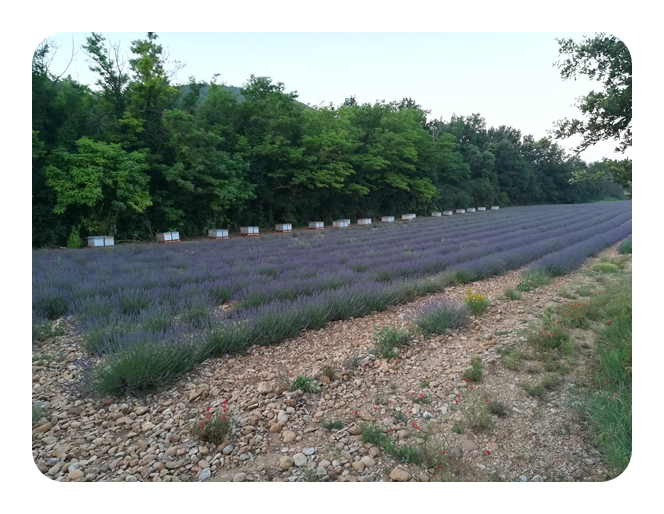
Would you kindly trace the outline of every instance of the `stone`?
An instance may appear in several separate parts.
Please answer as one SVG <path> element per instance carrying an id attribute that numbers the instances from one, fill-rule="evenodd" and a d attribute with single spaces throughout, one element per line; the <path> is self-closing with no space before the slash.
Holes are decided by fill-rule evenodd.
<path id="1" fill-rule="evenodd" d="M 259 394 L 268 394 L 272 392 L 273 392 L 273 388 L 271 384 L 268 382 L 259 382 L 257 388 Z"/>
<path id="2" fill-rule="evenodd" d="M 309 448 L 304 448 L 302 451 L 303 454 L 307 456 L 313 455 L 315 453 L 315 449 L 312 447 L 307 447 Z"/>
<path id="3" fill-rule="evenodd" d="M 462 448 L 469 451 L 478 450 L 479 446 L 473 441 L 469 439 L 463 439 L 461 443 Z"/>
<path id="4" fill-rule="evenodd" d="M 410 473 L 400 468 L 395 468 L 390 472 L 389 477 L 392 481 L 403 482 L 409 481 L 411 477 Z"/>
<path id="5" fill-rule="evenodd" d="M 199 475 L 199 481 L 203 481 L 209 479 L 211 475 L 211 470 L 208 468 L 206 468 L 202 470 Z"/>
<path id="6" fill-rule="evenodd" d="M 136 482 L 138 481 L 136 476 L 132 475 L 127 475 L 125 479 L 126 482 Z"/>
<path id="7" fill-rule="evenodd" d="M 289 418 L 288 414 L 286 414 L 286 412 L 282 410 L 277 415 L 277 421 L 279 424 L 284 425 L 288 422 Z"/>
<path id="8" fill-rule="evenodd" d="M 429 482 L 429 477 L 426 473 L 422 472 L 417 476 L 417 480 L 420 482 Z"/>
<path id="9" fill-rule="evenodd" d="M 300 467 L 306 465 L 307 461 L 307 459 L 305 455 L 301 453 L 297 453 L 291 458 L 293 459 L 293 463 L 298 467 Z"/>
<path id="10" fill-rule="evenodd" d="M 68 473 L 67 478 L 71 481 L 76 480 L 84 477 L 85 475 L 83 471 L 79 469 L 76 469 Z"/>
<path id="11" fill-rule="evenodd" d="M 296 439 L 296 435 L 294 432 L 290 431 L 284 431 L 282 435 L 282 439 L 285 444 L 289 443 L 295 440 Z"/>
<path id="12" fill-rule="evenodd" d="M 46 423 L 32 430 L 32 434 L 44 433 L 51 429 L 53 425 L 52 426 L 51 422 L 46 422 Z"/>
<path id="13" fill-rule="evenodd" d="M 370 457 L 375 458 L 381 455 L 381 450 L 377 447 L 374 446 L 370 448 L 368 454 Z"/>
<path id="14" fill-rule="evenodd" d="M 234 446 L 231 444 L 230 444 L 223 448 L 222 453 L 226 455 L 228 455 L 233 452 Z"/>
<path id="15" fill-rule="evenodd" d="M 352 425 L 348 430 L 348 432 L 352 435 L 358 435 L 362 433 L 362 428 L 357 425 Z"/>
<path id="16" fill-rule="evenodd" d="M 270 428 L 270 433 L 277 433 L 281 432 L 282 428 L 282 425 L 275 423 Z"/>
<path id="17" fill-rule="evenodd" d="M 199 467 L 203 469 L 211 467 L 210 466 L 210 464 L 205 460 L 199 460 L 197 464 Z"/>
<path id="18" fill-rule="evenodd" d="M 292 467 L 294 463 L 292 458 L 288 456 L 282 456 L 280 459 L 279 464 L 280 468 L 284 470 L 288 470 Z"/>
<path id="19" fill-rule="evenodd" d="M 352 463 L 352 466 L 354 470 L 360 473 L 365 470 L 365 464 L 361 461 L 356 461 Z"/>
<path id="20" fill-rule="evenodd" d="M 233 482 L 243 482 L 246 478 L 247 474 L 243 472 L 239 473 L 238 473 L 233 476 Z"/>
<path id="21" fill-rule="evenodd" d="M 366 455 L 362 457 L 360 462 L 361 462 L 367 467 L 371 467 L 375 466 L 376 463 L 374 459 Z"/>
<path id="22" fill-rule="evenodd" d="M 535 475 L 531 480 L 533 482 L 542 482 L 544 481 L 543 477 L 539 475 Z"/>
<path id="23" fill-rule="evenodd" d="M 321 466 L 318 466 L 316 470 L 316 475 L 320 477 L 328 476 L 327 475 L 327 471 L 325 467 Z"/>

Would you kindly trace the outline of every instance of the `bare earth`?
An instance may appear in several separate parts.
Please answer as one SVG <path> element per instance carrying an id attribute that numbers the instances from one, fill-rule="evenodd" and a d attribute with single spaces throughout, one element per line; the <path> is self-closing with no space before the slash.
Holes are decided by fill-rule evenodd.
<path id="1" fill-rule="evenodd" d="M 528 352 L 523 330 L 536 325 L 545 308 L 567 300 L 558 294 L 562 289 L 572 292 L 583 285 L 602 290 L 596 276 L 588 272 L 596 257 L 572 275 L 552 279 L 550 284 L 522 294 L 520 301 L 503 299 L 503 291 L 520 283 L 520 270 L 481 282 L 449 288 L 444 292 L 358 319 L 336 322 L 271 347 L 253 347 L 248 353 L 207 361 L 166 391 L 143 398 L 105 398 L 86 401 L 66 396 L 63 386 L 79 372 L 74 360 L 85 357 L 74 336 L 66 334 L 33 351 L 33 402 L 44 402 L 44 414 L 33 430 L 33 458 L 40 472 L 57 481 L 439 481 L 605 481 L 609 473 L 592 443 L 588 424 L 572 407 L 574 392 L 592 381 L 592 331 L 575 331 L 574 359 L 557 387 L 542 400 L 530 396 L 520 384 L 537 380 L 542 363 L 524 360 L 516 371 L 505 366 L 499 350 L 519 347 Z M 407 327 L 409 317 L 423 302 L 443 297 L 461 300 L 467 287 L 491 299 L 491 306 L 466 329 L 431 339 L 414 337 L 409 346 L 398 349 L 401 358 L 387 361 L 372 353 L 374 327 Z M 443 456 L 441 468 L 427 468 L 424 464 L 402 463 L 361 439 L 360 425 L 374 425 L 403 446 L 424 447 Z M 208 407 L 218 412 L 224 399 L 234 422 L 233 433 L 219 446 L 192 440 L 188 429 L 193 420 L 199 421 Z M 469 413 L 478 412 L 487 399 L 499 401 L 507 407 L 506 416 L 491 415 L 491 426 L 482 430 L 469 427 Z M 320 393 L 303 393 L 284 390 L 297 375 L 314 375 L 320 386 Z M 474 355 L 482 360 L 485 375 L 476 385 L 464 380 L 464 373 Z M 337 377 L 331 381 L 321 373 L 326 366 L 335 370 Z M 328 430 L 322 425 L 339 420 L 344 427 Z M 617 257 L 615 246 L 600 255 Z M 431 435 L 427 443 L 422 442 L 421 433 Z M 463 434 L 451 429 L 464 424 Z"/>

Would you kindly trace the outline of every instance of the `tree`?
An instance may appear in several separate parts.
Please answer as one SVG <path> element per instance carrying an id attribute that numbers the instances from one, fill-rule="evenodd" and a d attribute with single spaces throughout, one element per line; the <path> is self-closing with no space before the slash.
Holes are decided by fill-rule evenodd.
<path id="1" fill-rule="evenodd" d="M 85 136 L 76 142 L 77 152 L 73 153 L 63 149 L 59 149 L 52 152 L 50 164 L 43 169 L 47 184 L 55 193 L 56 201 L 53 212 L 60 215 L 71 209 L 78 209 L 80 223 L 89 231 L 103 231 L 111 234 L 115 233 L 118 217 L 127 211 L 142 212 L 152 203 L 148 189 L 149 178 L 144 172 L 147 167 L 145 163 L 145 154 L 138 152 L 127 153 L 119 145 L 93 141 Z"/>
<path id="2" fill-rule="evenodd" d="M 566 58 L 553 64 L 560 70 L 562 80 L 575 79 L 579 75 L 584 75 L 591 79 L 602 82 L 603 90 L 598 92 L 592 91 L 582 98 L 577 106 L 586 119 L 557 120 L 554 135 L 556 139 L 564 139 L 577 134 L 582 136 L 582 141 L 575 151 L 580 152 L 602 140 L 618 140 L 617 152 L 623 153 L 632 143 L 632 65 L 630 53 L 625 44 L 614 36 L 598 33 L 593 38 L 587 37 L 579 44 L 571 39 L 555 39 L 560 46 L 558 54 Z"/>

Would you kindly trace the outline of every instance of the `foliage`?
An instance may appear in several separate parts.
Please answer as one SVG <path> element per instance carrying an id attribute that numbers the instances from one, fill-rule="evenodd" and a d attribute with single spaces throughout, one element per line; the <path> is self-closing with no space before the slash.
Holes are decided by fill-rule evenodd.
<path id="1" fill-rule="evenodd" d="M 295 391 L 299 390 L 306 393 L 317 393 L 319 389 L 315 383 L 313 377 L 309 376 L 298 375 L 291 384 L 291 391 Z"/>
<path id="2" fill-rule="evenodd" d="M 611 139 L 619 142 L 616 151 L 624 152 L 632 144 L 632 62 L 630 53 L 625 44 L 614 36 L 599 33 L 592 37 L 585 37 L 579 44 L 571 39 L 557 39 L 559 46 L 559 55 L 565 58 L 555 63 L 560 71 L 563 80 L 575 79 L 578 74 L 601 82 L 603 89 L 598 92 L 592 91 L 582 98 L 577 107 L 587 120 L 562 120 L 558 122 L 555 134 L 556 138 L 566 138 L 576 134 L 582 135 L 583 140 L 576 151 L 581 151 L 600 141 Z"/>
<path id="3" fill-rule="evenodd" d="M 618 249 L 619 253 L 623 255 L 626 254 L 631 254 L 632 252 L 632 246 L 631 235 L 630 237 L 621 243 Z"/>
<path id="4" fill-rule="evenodd" d="M 225 440 L 231 428 L 231 421 L 230 417 L 227 413 L 227 402 L 224 400 L 221 407 L 221 411 L 210 414 L 210 406 L 203 415 L 203 420 L 194 422 L 190 426 L 190 434 L 196 439 L 203 442 L 210 442 L 217 445 L 222 444 Z"/>
<path id="5" fill-rule="evenodd" d="M 469 311 L 465 305 L 461 305 L 445 300 L 435 302 L 431 302 L 420 308 L 414 320 L 415 324 L 424 335 L 443 334 L 448 329 L 459 328 L 467 323 Z"/>
<path id="6" fill-rule="evenodd" d="M 410 333 L 404 330 L 400 330 L 392 327 L 383 327 L 382 329 L 378 329 L 378 327 L 374 326 L 374 335 L 376 351 L 385 358 L 388 359 L 398 357 L 398 353 L 394 349 L 408 344 L 410 339 Z"/>
<path id="7" fill-rule="evenodd" d="M 322 425 L 324 429 L 329 430 L 338 430 L 342 429 L 344 425 L 342 421 L 338 420 L 334 421 L 328 422 L 322 422 Z"/>
<path id="8" fill-rule="evenodd" d="M 504 291 L 503 296 L 506 298 L 512 300 L 517 300 L 521 298 L 521 294 L 517 291 L 516 291 L 512 288 L 508 288 Z"/>
<path id="9" fill-rule="evenodd" d="M 475 383 L 480 382 L 482 378 L 483 374 L 483 368 L 482 363 L 480 359 L 476 357 L 471 359 L 469 368 L 465 370 L 464 375 L 467 381 Z"/>
<path id="10" fill-rule="evenodd" d="M 32 404 L 32 423 L 33 427 L 42 417 L 43 413 L 43 405 L 41 402 L 37 402 Z"/>
<path id="11" fill-rule="evenodd" d="M 474 292 L 470 289 L 466 289 L 465 293 L 464 302 L 473 314 L 477 316 L 483 314 L 490 304 L 490 301 L 480 294 L 481 293 Z"/>

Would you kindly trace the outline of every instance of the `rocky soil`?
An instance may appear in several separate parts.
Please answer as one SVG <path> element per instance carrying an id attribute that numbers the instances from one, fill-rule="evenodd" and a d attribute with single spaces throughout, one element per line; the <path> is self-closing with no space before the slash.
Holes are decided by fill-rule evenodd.
<path id="1" fill-rule="evenodd" d="M 68 395 L 66 385 L 80 373 L 75 361 L 85 356 L 74 335 L 66 333 L 33 351 L 33 402 L 41 402 L 44 416 L 33 426 L 32 449 L 35 464 L 44 475 L 56 481 L 132 482 L 221 481 L 595 481 L 606 480 L 608 472 L 598 451 L 592 446 L 587 423 L 573 408 L 574 392 L 591 381 L 592 332 L 578 331 L 576 353 L 570 372 L 561 376 L 560 384 L 542 400 L 529 395 L 520 384 L 533 379 L 541 363 L 526 360 L 517 370 L 504 366 L 504 350 L 526 348 L 524 331 L 537 324 L 545 308 L 566 300 L 558 293 L 589 286 L 599 287 L 595 276 L 587 271 L 596 259 L 589 260 L 583 268 L 513 300 L 503 299 L 503 291 L 520 283 L 520 270 L 465 286 L 453 286 L 444 292 L 358 319 L 336 322 L 273 346 L 252 348 L 247 353 L 208 361 L 167 390 L 144 398 L 104 398 L 84 401 Z M 409 345 L 398 349 L 401 358 L 388 360 L 373 354 L 375 326 L 406 328 L 415 309 L 435 297 L 462 299 L 466 286 L 490 299 L 491 306 L 465 329 L 429 339 L 413 337 Z M 401 446 L 419 447 L 444 456 L 440 468 L 400 462 L 374 445 L 361 442 L 361 426 L 373 425 Z M 224 443 L 216 445 L 193 440 L 188 427 L 206 412 L 219 412 L 225 399 L 234 427 Z M 491 415 L 491 427 L 473 429 L 468 422 L 489 398 L 508 407 L 503 416 Z M 290 392 L 290 384 L 297 375 L 315 376 L 319 393 Z M 472 357 L 482 359 L 484 378 L 476 385 L 463 379 Z M 615 246 L 602 255 L 616 256 Z M 341 428 L 325 428 L 337 420 Z"/>

